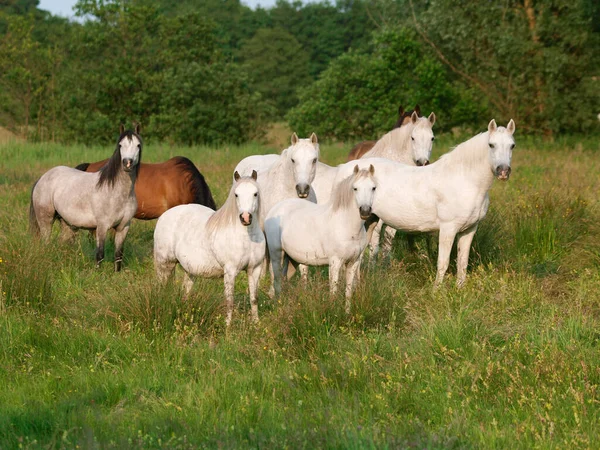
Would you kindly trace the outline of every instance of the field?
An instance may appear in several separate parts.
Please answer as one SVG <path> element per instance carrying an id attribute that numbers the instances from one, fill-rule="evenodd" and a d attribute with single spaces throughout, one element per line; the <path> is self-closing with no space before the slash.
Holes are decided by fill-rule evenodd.
<path id="1" fill-rule="evenodd" d="M 308 287 L 293 279 L 279 302 L 270 301 L 264 281 L 259 296 L 260 324 L 249 321 L 245 275 L 238 278 L 233 325 L 225 331 L 222 281 L 201 280 L 190 299 L 183 302 L 177 282 L 162 288 L 155 283 L 151 256 L 154 222 L 134 222 L 125 244 L 124 272 L 112 272 L 112 244 L 108 244 L 106 261 L 99 270 L 94 268 L 94 247 L 86 233 L 80 233 L 75 244 L 62 244 L 55 238 L 47 245 L 34 241 L 28 232 L 27 216 L 31 185 L 47 168 L 106 158 L 113 148 L 14 143 L 0 146 L 0 448 L 196 448 L 200 447 L 351 448 L 600 448 L 600 203 L 599 140 L 570 138 L 548 142 L 520 137 L 517 131 L 511 180 L 492 187 L 490 210 L 475 237 L 466 285 L 459 291 L 454 285 L 454 263 L 442 289 L 432 291 L 436 252 L 419 239 L 416 253 L 407 252 L 405 238 L 396 238 L 393 257 L 364 272 L 349 316 L 344 313 L 342 298 L 329 299 L 326 269 L 312 270 Z M 204 174 L 219 205 L 226 198 L 234 165 L 245 155 L 277 151 L 260 145 L 214 149 L 151 145 L 144 149 L 145 162 L 160 161 L 179 154 L 190 157 Z M 322 145 L 322 159 L 332 165 L 343 161 L 349 145 Z M 434 146 L 434 160 L 458 140 L 441 135 Z"/>

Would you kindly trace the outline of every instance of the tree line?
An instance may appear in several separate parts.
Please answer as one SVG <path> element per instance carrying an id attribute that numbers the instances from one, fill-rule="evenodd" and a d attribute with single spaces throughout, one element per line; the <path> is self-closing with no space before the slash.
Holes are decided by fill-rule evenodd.
<path id="1" fill-rule="evenodd" d="M 111 140 L 117 123 L 142 122 L 146 138 L 183 144 L 241 142 L 259 138 L 271 121 L 287 120 L 292 128 L 303 134 L 316 131 L 320 136 L 343 140 L 373 138 L 392 127 L 399 104 L 411 107 L 418 102 L 424 111 L 434 110 L 439 118 L 439 130 L 478 125 L 484 118 L 515 119 L 523 131 L 548 134 L 597 131 L 600 108 L 600 6 L 593 0 L 510 0 L 503 3 L 461 0 L 389 0 L 304 3 L 279 0 L 274 7 L 250 9 L 238 0 L 184 0 L 176 3 L 163 0 L 79 0 L 76 6 L 77 21 L 66 20 L 39 9 L 37 0 L 7 0 L 0 5 L 0 124 L 31 139 L 95 143 Z"/>

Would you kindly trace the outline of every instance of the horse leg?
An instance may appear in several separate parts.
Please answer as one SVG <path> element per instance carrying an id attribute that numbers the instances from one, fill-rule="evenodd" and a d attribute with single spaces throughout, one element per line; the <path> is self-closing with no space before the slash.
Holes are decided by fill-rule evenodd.
<path id="1" fill-rule="evenodd" d="M 462 287 L 466 278 L 466 274 L 471 244 L 475 233 L 477 229 L 477 223 L 474 226 L 458 234 L 457 243 L 457 248 L 458 252 L 457 257 L 457 286 Z"/>
<path id="2" fill-rule="evenodd" d="M 381 248 L 381 250 L 385 258 L 391 254 L 391 252 L 393 243 L 397 230 L 384 224 L 382 227 L 384 232 L 383 237 L 383 242 Z"/>
<path id="3" fill-rule="evenodd" d="M 348 262 L 346 265 L 346 286 L 345 295 L 346 301 L 345 306 L 345 310 L 349 315 L 351 305 L 350 300 L 354 291 L 356 282 L 356 276 L 359 270 L 360 266 L 360 256 L 356 261 L 352 262 Z"/>
<path id="4" fill-rule="evenodd" d="M 298 264 L 298 271 L 300 272 L 301 278 L 302 281 L 305 286 L 308 282 L 308 266 L 303 264 Z"/>
<path id="5" fill-rule="evenodd" d="M 416 249 L 415 239 L 415 235 L 413 234 L 407 234 L 406 236 L 407 240 L 407 244 L 408 250 L 410 253 L 415 253 Z"/>
<path id="6" fill-rule="evenodd" d="M 104 258 L 104 248 L 107 231 L 107 228 L 96 228 L 96 268 L 99 268 L 101 263 Z"/>
<path id="7" fill-rule="evenodd" d="M 372 256 L 373 251 L 371 247 L 371 243 L 373 240 L 373 236 L 375 232 L 375 228 L 379 225 L 379 220 L 378 215 L 372 214 L 365 222 L 364 226 L 366 231 L 367 237 L 367 242 L 369 243 L 370 253 L 370 258 L 369 256 L 370 261 L 373 261 L 373 254 Z M 379 237 L 376 241 L 378 242 Z"/>
<path id="8" fill-rule="evenodd" d="M 60 239 L 62 242 L 66 242 L 70 243 L 74 241 L 75 237 L 75 230 L 68 224 L 64 221 L 65 220 L 60 219 L 61 230 Z"/>
<path id="9" fill-rule="evenodd" d="M 381 233 L 383 225 L 383 221 L 379 220 L 374 227 L 372 231 L 372 234 L 369 240 L 369 251 L 370 249 L 369 262 L 374 263 L 376 259 L 379 252 L 379 245 Z"/>
<path id="10" fill-rule="evenodd" d="M 234 292 L 235 280 L 237 273 L 234 267 L 225 267 L 224 274 L 224 282 L 226 305 L 227 310 L 226 321 L 226 326 L 229 327 L 231 323 L 232 319 L 234 304 Z"/>
<path id="11" fill-rule="evenodd" d="M 280 296 L 282 284 L 283 272 L 282 261 L 284 258 L 284 251 L 275 249 L 270 249 L 271 271 L 271 278 L 272 282 L 271 287 L 269 291 L 269 296 L 272 298 L 277 298 Z"/>
<path id="12" fill-rule="evenodd" d="M 262 268 L 261 264 L 253 268 L 248 267 L 247 272 L 248 276 L 249 292 L 251 308 L 251 316 L 254 323 L 259 321 L 258 313 L 257 294 L 257 290 L 261 272 Z"/>
<path id="13" fill-rule="evenodd" d="M 443 279 L 448 268 L 451 250 L 457 232 L 453 226 L 441 226 L 439 232 L 439 245 L 437 267 L 437 273 L 433 288 L 439 287 L 443 281 Z"/>
<path id="14" fill-rule="evenodd" d="M 186 271 L 184 271 L 183 280 L 182 285 L 184 290 L 183 299 L 186 300 L 188 299 L 193 287 L 194 281 L 193 277 Z M 175 267 L 175 264 L 173 264 L 173 267 Z"/>
<path id="15" fill-rule="evenodd" d="M 343 263 L 339 258 L 333 258 L 330 260 L 329 269 L 330 292 L 331 296 L 337 294 L 339 277 L 340 273 Z"/>
<path id="16" fill-rule="evenodd" d="M 114 270 L 117 272 L 121 270 L 123 255 L 123 248 L 125 239 L 129 230 L 130 222 L 128 222 L 121 230 L 115 229 L 115 255 Z"/>

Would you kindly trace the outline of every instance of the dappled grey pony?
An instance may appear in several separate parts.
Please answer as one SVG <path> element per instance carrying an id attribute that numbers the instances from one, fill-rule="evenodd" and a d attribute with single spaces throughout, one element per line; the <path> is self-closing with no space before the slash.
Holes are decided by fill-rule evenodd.
<path id="1" fill-rule="evenodd" d="M 65 240 L 73 239 L 76 229 L 96 230 L 96 262 L 98 267 L 104 258 L 104 244 L 108 230 L 115 229 L 115 271 L 119 271 L 121 267 L 124 241 L 129 229 L 131 220 L 137 210 L 137 202 L 134 191 L 134 186 L 138 173 L 142 150 L 142 142 L 137 124 L 135 131 L 120 129 L 120 134 L 115 151 L 104 167 L 99 172 L 90 173 L 64 166 L 54 167 L 44 174 L 33 186 L 30 207 L 30 228 L 33 234 L 46 239 L 50 237 L 53 222 L 57 219 L 61 222 L 62 230 L 61 237 Z"/>

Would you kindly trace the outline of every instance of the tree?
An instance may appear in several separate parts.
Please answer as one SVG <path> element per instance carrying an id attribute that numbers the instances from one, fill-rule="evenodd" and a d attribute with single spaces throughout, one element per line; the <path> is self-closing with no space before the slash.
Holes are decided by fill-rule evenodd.
<path id="1" fill-rule="evenodd" d="M 277 29 L 261 29 L 249 40 L 245 42 L 241 49 L 239 58 L 242 63 L 242 68 L 249 74 L 251 81 L 251 86 L 265 98 L 273 100 L 279 115 L 283 116 L 287 110 L 296 104 L 298 99 L 296 92 L 298 88 L 306 86 L 310 82 L 309 65 L 309 57 L 295 38 L 284 30 Z"/>

